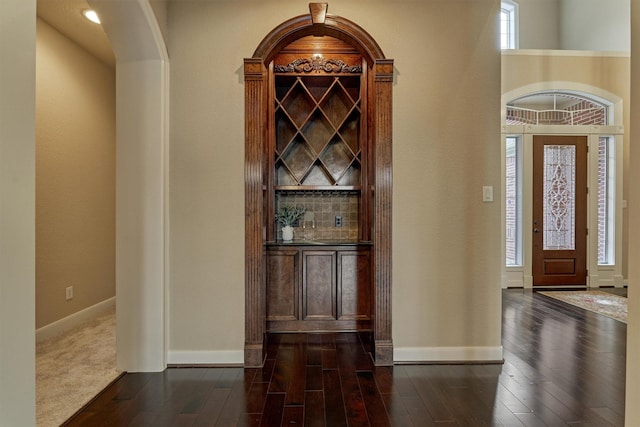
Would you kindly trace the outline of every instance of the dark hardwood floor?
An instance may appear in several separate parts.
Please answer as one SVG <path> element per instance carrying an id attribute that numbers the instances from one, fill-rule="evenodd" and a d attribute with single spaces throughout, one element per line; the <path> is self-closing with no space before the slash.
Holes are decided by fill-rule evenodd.
<path id="1" fill-rule="evenodd" d="M 626 324 L 577 308 L 535 293 L 507 289 L 503 293 L 503 328 L 504 364 L 484 365 L 397 365 L 393 367 L 374 367 L 368 354 L 369 346 L 366 337 L 354 333 L 273 335 L 269 345 L 267 361 L 263 369 L 221 368 L 171 368 L 161 373 L 128 373 L 107 389 L 66 424 L 70 426 L 364 426 L 597 426 L 624 426 Z"/>

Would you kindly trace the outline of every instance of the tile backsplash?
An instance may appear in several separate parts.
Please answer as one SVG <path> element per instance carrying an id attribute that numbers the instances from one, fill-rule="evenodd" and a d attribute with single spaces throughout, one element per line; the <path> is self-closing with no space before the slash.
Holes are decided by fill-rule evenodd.
<path id="1" fill-rule="evenodd" d="M 352 192 L 289 192 L 276 194 L 275 205 L 276 213 L 283 205 L 303 206 L 306 210 L 304 217 L 294 229 L 294 239 L 299 240 L 357 240 L 359 236 L 359 194 Z M 342 216 L 342 227 L 335 227 L 335 216 Z M 277 238 L 282 239 L 281 226 L 277 224 Z M 315 229 L 311 227 L 315 224 Z"/>

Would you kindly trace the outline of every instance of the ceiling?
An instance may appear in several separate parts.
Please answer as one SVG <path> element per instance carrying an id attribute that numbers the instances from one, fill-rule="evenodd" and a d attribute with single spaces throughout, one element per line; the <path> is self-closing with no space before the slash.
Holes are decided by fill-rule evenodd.
<path id="1" fill-rule="evenodd" d="M 37 16 L 43 20 L 67 37 L 72 40 L 106 64 L 115 69 L 115 60 L 113 51 L 109 41 L 101 26 L 93 23 L 85 19 L 82 14 L 82 10 L 90 8 L 86 0 L 37 0 Z"/>

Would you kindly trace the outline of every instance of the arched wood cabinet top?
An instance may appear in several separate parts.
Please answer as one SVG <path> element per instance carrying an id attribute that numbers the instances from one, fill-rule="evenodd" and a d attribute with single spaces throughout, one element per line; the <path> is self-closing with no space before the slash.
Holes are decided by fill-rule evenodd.
<path id="1" fill-rule="evenodd" d="M 252 58 L 259 59 L 266 65 L 286 46 L 297 39 L 308 36 L 331 36 L 350 44 L 362 54 L 370 68 L 376 60 L 385 59 L 384 53 L 373 38 L 362 28 L 353 22 L 343 17 L 327 14 L 323 23 L 314 23 L 310 14 L 295 17 L 283 23 L 274 29 L 264 38 L 255 51 Z"/>

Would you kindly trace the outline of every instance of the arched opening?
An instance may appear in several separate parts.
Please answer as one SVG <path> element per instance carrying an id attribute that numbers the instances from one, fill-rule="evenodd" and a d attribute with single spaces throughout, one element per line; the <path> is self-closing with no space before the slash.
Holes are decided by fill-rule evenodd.
<path id="1" fill-rule="evenodd" d="M 166 327 L 166 305 L 168 241 L 168 95 L 169 59 L 161 32 L 148 2 L 113 2 L 101 0 L 88 0 L 100 16 L 104 30 L 108 35 L 115 53 L 116 60 L 116 239 L 117 369 L 126 372 L 163 371 L 166 367 L 167 350 Z"/>
<path id="2" fill-rule="evenodd" d="M 622 152 L 623 136 L 621 99 L 595 88 L 578 87 L 574 85 L 548 83 L 513 91 L 503 96 L 504 110 L 503 146 L 504 150 L 505 192 L 504 228 L 505 268 L 503 287 L 535 287 L 535 240 L 537 236 L 529 232 L 539 230 L 539 220 L 533 212 L 536 168 L 533 158 L 534 139 L 542 135 L 561 137 L 578 136 L 582 138 L 588 151 L 585 162 L 588 192 L 584 210 L 576 213 L 585 217 L 587 231 L 585 254 L 587 275 L 583 286 L 593 287 L 608 286 L 622 286 Z"/>
<path id="3" fill-rule="evenodd" d="M 347 19 L 327 14 L 327 4 L 311 3 L 309 14 L 290 19 L 274 29 L 261 42 L 251 58 L 245 59 L 245 243 L 245 367 L 261 366 L 264 359 L 265 341 L 270 328 L 301 328 L 305 330 L 371 330 L 374 343 L 374 357 L 378 365 L 393 364 L 391 329 L 391 103 L 393 61 L 385 58 L 377 43 L 360 27 Z M 280 290 L 288 294 L 270 294 L 267 249 L 278 243 L 278 232 L 274 220 L 275 212 L 280 206 L 276 200 L 289 198 L 294 192 L 310 195 L 355 195 L 359 209 L 351 214 L 357 222 L 356 233 L 347 241 L 334 241 L 315 258 L 307 258 L 304 247 L 309 241 L 292 251 L 278 250 L 277 268 L 289 272 L 279 275 Z M 357 272 L 346 278 L 341 271 L 342 259 L 349 259 Z M 330 272 L 324 279 L 313 279 L 302 274 L 314 270 Z M 342 214 L 333 212 L 335 227 L 342 227 Z M 274 301 L 288 301 L 276 310 L 272 307 Z M 312 290 L 311 282 L 325 287 L 323 291 Z M 308 303 L 314 295 L 323 303 Z M 303 106 L 288 104 L 295 98 Z"/>

